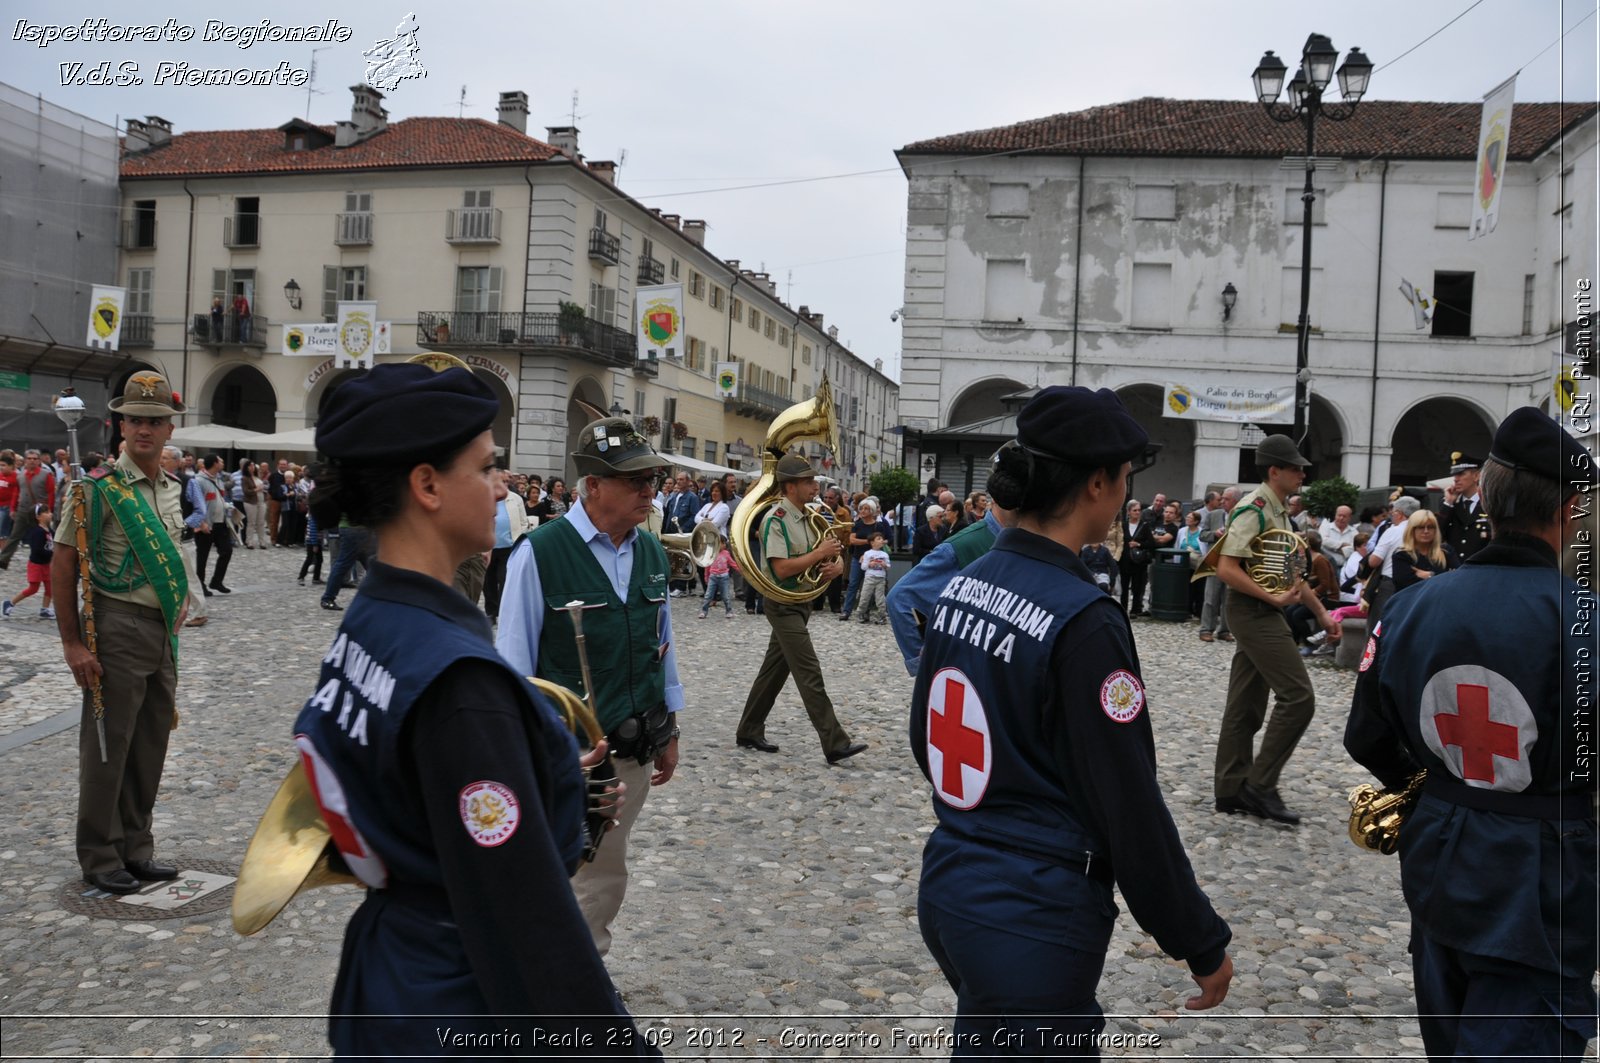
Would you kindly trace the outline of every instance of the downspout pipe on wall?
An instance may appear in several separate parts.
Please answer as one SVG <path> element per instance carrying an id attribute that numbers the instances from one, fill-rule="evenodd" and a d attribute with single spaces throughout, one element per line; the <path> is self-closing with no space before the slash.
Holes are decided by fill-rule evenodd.
<path id="1" fill-rule="evenodd" d="M 1085 190 L 1084 182 L 1086 157 L 1080 155 L 1078 175 L 1076 232 L 1075 237 L 1074 287 L 1073 298 L 1071 364 L 1069 384 L 1077 385 L 1079 315 L 1081 292 L 1082 235 L 1083 229 Z"/>
<path id="2" fill-rule="evenodd" d="M 1378 223 L 1377 260 L 1375 271 L 1375 298 L 1372 359 L 1369 406 L 1369 428 L 1366 485 L 1372 486 L 1377 407 L 1376 400 L 1378 386 L 1379 364 L 1383 250 L 1387 175 L 1389 167 L 1389 160 L 1384 158 L 1380 189 L 1380 209 Z"/>
<path id="3" fill-rule="evenodd" d="M 196 210 L 196 200 L 186 178 L 183 182 L 183 188 L 189 200 L 189 210 L 186 261 L 184 311 L 181 323 L 183 339 L 182 356 L 182 393 L 191 411 L 198 412 L 189 385 L 189 366 L 190 344 L 189 328 L 192 311 L 192 276 L 194 260 L 194 222 Z"/>

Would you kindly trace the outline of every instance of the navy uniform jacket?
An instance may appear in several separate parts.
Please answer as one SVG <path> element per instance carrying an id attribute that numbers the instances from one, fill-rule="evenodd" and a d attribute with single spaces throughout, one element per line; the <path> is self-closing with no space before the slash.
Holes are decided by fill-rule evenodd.
<path id="1" fill-rule="evenodd" d="M 1220 967 L 1231 932 L 1200 890 L 1158 786 L 1152 730 L 1131 631 L 1121 608 L 1100 590 L 1072 550 L 1023 529 L 1004 529 L 989 552 L 950 580 L 932 607 L 914 693 L 909 732 L 914 756 L 934 787 L 938 824 L 925 849 L 920 895 L 934 906 L 995 929 L 1103 953 L 1116 913 L 1110 886 L 1113 876 L 1137 921 L 1166 952 L 1205 976 Z"/>
<path id="2" fill-rule="evenodd" d="M 1401 881 L 1415 930 L 1450 948 L 1585 979 L 1596 969 L 1596 832 L 1593 818 L 1595 666 L 1593 596 L 1560 573 L 1550 545 L 1525 535 L 1500 536 L 1458 569 L 1394 594 L 1366 647 L 1345 737 L 1346 750 L 1388 787 L 1400 784 L 1419 767 L 1428 769 L 1428 787 L 1400 833 Z"/>
<path id="3" fill-rule="evenodd" d="M 585 1047 L 549 1043 L 550 1034 L 586 1036 L 592 1051 L 646 1052 L 602 965 L 569 884 L 583 844 L 584 787 L 574 740 L 545 700 L 493 652 L 487 619 L 456 592 L 426 575 L 374 563 L 323 662 L 318 687 L 296 720 L 296 744 L 343 859 L 370 889 L 348 927 L 331 1009 L 330 1039 L 337 1054 L 380 1058 L 419 1053 L 458 1054 L 473 1045 L 453 1038 L 513 1031 L 521 1040 L 485 1054 L 580 1054 Z M 405 1016 L 389 1020 L 357 1019 L 358 1014 Z M 525 1020 L 484 1018 L 491 1015 L 534 1016 Z"/>
<path id="4" fill-rule="evenodd" d="M 1473 556 L 1490 542 L 1491 529 L 1481 497 L 1474 512 L 1472 499 L 1462 498 L 1450 505 L 1441 506 L 1438 516 L 1441 540 L 1454 548 L 1457 557 L 1463 561 Z"/>

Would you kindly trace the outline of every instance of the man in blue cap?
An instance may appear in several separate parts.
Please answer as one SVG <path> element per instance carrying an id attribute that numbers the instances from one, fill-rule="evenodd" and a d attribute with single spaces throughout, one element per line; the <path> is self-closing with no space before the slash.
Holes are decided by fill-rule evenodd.
<path id="1" fill-rule="evenodd" d="M 1509 414 L 1497 431 L 1479 485 L 1493 538 L 1456 571 L 1396 592 L 1367 642 L 1344 740 L 1348 752 L 1389 788 L 1402 786 L 1421 769 L 1427 771 L 1423 792 L 1400 832 L 1401 886 L 1413 920 L 1411 946 L 1419 1023 L 1430 1059 L 1579 1059 L 1596 1033 L 1597 865 L 1594 705 L 1596 701 L 1594 593 L 1562 575 L 1557 557 L 1572 537 L 1581 550 L 1588 536 L 1578 526 L 1596 482 L 1593 457 L 1555 421 L 1531 406 Z"/>

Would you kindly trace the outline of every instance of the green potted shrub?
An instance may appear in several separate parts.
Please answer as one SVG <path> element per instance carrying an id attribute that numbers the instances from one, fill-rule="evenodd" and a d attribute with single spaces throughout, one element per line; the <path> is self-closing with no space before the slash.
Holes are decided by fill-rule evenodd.
<path id="1" fill-rule="evenodd" d="M 897 521 L 897 529 L 903 535 L 903 529 L 898 529 L 899 510 L 904 505 L 915 501 L 919 496 L 919 485 L 914 475 L 903 467 L 896 466 L 882 469 L 870 476 L 868 483 L 868 493 L 877 497 L 885 514 L 894 513 Z M 892 564 L 889 572 L 892 581 L 911 567 L 912 555 L 909 549 L 890 550 Z"/>
<path id="2" fill-rule="evenodd" d="M 1331 519 L 1339 506 L 1344 505 L 1356 509 L 1360 490 L 1353 484 L 1341 476 L 1336 475 L 1314 481 L 1304 486 L 1300 492 L 1305 509 L 1318 518 Z"/>
<path id="3" fill-rule="evenodd" d="M 558 308 L 558 327 L 565 343 L 570 344 L 583 330 L 586 319 L 585 309 L 582 305 L 569 301 L 562 301 Z"/>

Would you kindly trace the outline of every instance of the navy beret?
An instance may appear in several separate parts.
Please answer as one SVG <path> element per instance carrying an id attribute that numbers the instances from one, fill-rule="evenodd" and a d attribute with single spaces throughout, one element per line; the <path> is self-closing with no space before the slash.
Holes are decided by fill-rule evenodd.
<path id="1" fill-rule="evenodd" d="M 1577 488 L 1595 484 L 1595 462 L 1587 450 L 1556 421 L 1536 407 L 1529 406 L 1516 409 L 1502 421 L 1495 434 L 1489 459 L 1506 466 L 1525 471 Z"/>
<path id="2" fill-rule="evenodd" d="M 468 369 L 453 368 L 438 372 L 421 363 L 382 364 L 338 388 L 318 423 L 314 440 L 319 451 L 340 462 L 381 463 L 415 460 L 451 453 L 490 427 L 499 411 L 499 401 L 491 389 Z"/>
<path id="3" fill-rule="evenodd" d="M 1018 441 L 1023 447 L 1037 455 L 1076 465 L 1099 466 L 1131 460 L 1142 454 L 1149 442 L 1149 436 L 1111 390 L 1059 385 L 1045 388 L 1026 404 L 1017 417 Z"/>

